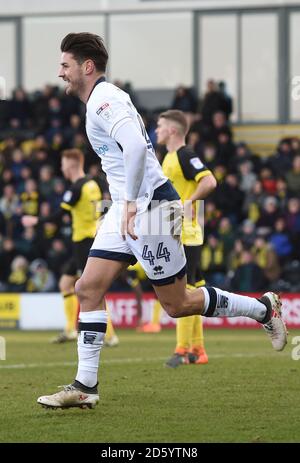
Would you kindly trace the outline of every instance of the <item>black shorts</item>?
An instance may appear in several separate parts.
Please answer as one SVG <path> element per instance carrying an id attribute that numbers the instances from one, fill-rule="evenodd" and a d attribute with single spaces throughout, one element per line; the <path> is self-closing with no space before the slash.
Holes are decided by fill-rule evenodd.
<path id="1" fill-rule="evenodd" d="M 191 285 L 195 285 L 196 282 L 203 279 L 200 268 L 200 264 L 201 246 L 190 246 L 184 245 L 184 248 L 187 261 L 186 265 L 187 273 L 187 283 Z"/>
<path id="2" fill-rule="evenodd" d="M 64 265 L 62 270 L 62 274 L 70 276 L 77 276 L 79 277 L 82 273 L 84 269 L 90 249 L 95 238 L 86 238 L 84 240 L 72 243 L 72 256 Z"/>

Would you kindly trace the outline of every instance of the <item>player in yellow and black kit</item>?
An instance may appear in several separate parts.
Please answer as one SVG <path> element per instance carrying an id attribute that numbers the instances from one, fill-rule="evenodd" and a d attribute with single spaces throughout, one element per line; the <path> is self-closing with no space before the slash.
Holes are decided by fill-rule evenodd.
<path id="1" fill-rule="evenodd" d="M 52 221 L 58 222 L 66 211 L 70 212 L 72 219 L 72 257 L 67 261 L 62 270 L 62 275 L 59 282 L 59 288 L 64 300 L 64 306 L 66 318 L 66 326 L 64 332 L 58 335 L 54 342 L 63 342 L 77 339 L 77 325 L 78 303 L 74 290 L 76 281 L 81 275 L 85 266 L 88 254 L 93 242 L 96 233 L 97 223 L 100 216 L 100 203 L 102 196 L 101 191 L 96 181 L 85 175 L 84 170 L 84 155 L 79 149 L 70 149 L 62 152 L 62 159 L 61 168 L 65 179 L 71 181 L 71 186 L 64 194 L 61 209 L 46 219 L 48 223 Z M 117 344 L 117 339 L 110 321 L 107 326 L 107 345 Z M 44 221 L 32 216 L 24 216 L 22 222 L 24 226 L 32 226 Z"/>
<path id="2" fill-rule="evenodd" d="M 205 284 L 205 280 L 199 281 L 199 273 L 200 251 L 203 240 L 203 233 L 197 218 L 199 201 L 207 197 L 215 188 L 217 183 L 213 175 L 202 162 L 195 152 L 185 144 L 185 139 L 188 129 L 188 125 L 183 112 L 176 110 L 170 110 L 160 114 L 156 131 L 158 143 L 166 146 L 168 151 L 162 163 L 163 172 L 171 181 L 183 202 L 185 211 L 181 237 L 187 260 L 187 279 L 188 287 L 200 286 Z M 189 363 L 208 363 L 208 358 L 204 346 L 202 320 L 200 315 L 177 318 L 176 333 L 177 343 L 173 356 L 166 362 L 166 366 L 173 367 Z"/>

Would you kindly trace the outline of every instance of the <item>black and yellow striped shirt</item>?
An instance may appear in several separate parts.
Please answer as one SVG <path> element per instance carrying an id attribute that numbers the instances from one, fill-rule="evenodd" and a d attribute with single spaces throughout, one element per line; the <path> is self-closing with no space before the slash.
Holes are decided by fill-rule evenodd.
<path id="1" fill-rule="evenodd" d="M 96 181 L 87 176 L 77 180 L 64 194 L 62 203 L 60 204 L 61 208 L 70 212 L 72 217 L 72 241 L 77 242 L 87 238 L 93 238 L 96 233 L 96 225 L 100 215 L 100 203 L 102 196 L 101 191 Z"/>

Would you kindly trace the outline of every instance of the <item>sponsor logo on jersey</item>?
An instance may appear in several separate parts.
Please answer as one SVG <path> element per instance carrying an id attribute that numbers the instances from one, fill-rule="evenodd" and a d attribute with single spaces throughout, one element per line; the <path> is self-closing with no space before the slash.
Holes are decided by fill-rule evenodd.
<path id="1" fill-rule="evenodd" d="M 109 149 L 107 145 L 105 144 L 95 148 L 96 153 L 101 156 L 102 156 L 107 152 L 108 152 Z"/>
<path id="2" fill-rule="evenodd" d="M 190 164 L 196 169 L 202 169 L 204 166 L 200 159 L 198 157 L 194 157 L 190 159 Z"/>
<path id="3" fill-rule="evenodd" d="M 96 114 L 101 116 L 104 119 L 108 121 L 110 120 L 113 114 L 112 110 L 109 104 L 110 103 L 104 103 L 97 109 Z"/>
<path id="4" fill-rule="evenodd" d="M 71 200 L 72 196 L 72 192 L 69 190 L 68 190 L 64 193 L 63 198 L 63 202 L 67 203 Z"/>
<path id="5" fill-rule="evenodd" d="M 159 265 L 160 266 L 156 266 L 152 269 L 154 270 L 154 275 L 157 276 L 155 275 L 160 275 L 164 274 L 163 267 Z"/>
<path id="6" fill-rule="evenodd" d="M 85 331 L 84 334 L 84 338 L 83 340 L 84 344 L 94 344 L 94 342 L 97 336 L 97 332 L 91 332 Z"/>
<path id="7" fill-rule="evenodd" d="M 217 304 L 217 308 L 228 308 L 228 297 L 222 295 L 218 295 Z"/>

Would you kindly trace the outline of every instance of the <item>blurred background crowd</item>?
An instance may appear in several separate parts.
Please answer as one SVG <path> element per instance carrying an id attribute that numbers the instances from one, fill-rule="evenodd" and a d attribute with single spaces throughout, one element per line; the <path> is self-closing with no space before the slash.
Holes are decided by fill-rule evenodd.
<path id="1" fill-rule="evenodd" d="M 278 146 L 272 155 L 265 157 L 251 151 L 245 142 L 235 143 L 230 118 L 234 103 L 227 93 L 225 82 L 207 81 L 207 91 L 200 98 L 193 89 L 180 86 L 175 90 L 171 108 L 185 111 L 190 125 L 187 141 L 204 163 L 214 174 L 219 183 L 217 189 L 205 202 L 205 240 L 202 251 L 200 264 L 208 284 L 236 291 L 260 291 L 265 289 L 294 292 L 300 291 L 300 139 L 295 137 L 278 140 Z M 61 267 L 70 254 L 71 236 L 71 218 L 65 213 L 61 224 L 45 220 L 58 209 L 67 185 L 60 170 L 60 153 L 65 148 L 78 147 L 85 153 L 85 171 L 98 181 L 105 199 L 109 199 L 109 193 L 99 160 L 87 141 L 85 133 L 85 109 L 78 99 L 64 94 L 60 88 L 47 85 L 42 90 L 29 94 L 21 88 L 15 89 L 11 99 L 0 102 L 0 292 L 16 292 L 56 291 Z M 156 142 L 155 132 L 157 118 L 160 112 L 169 108 L 160 108 L 150 111 L 140 106 L 130 83 L 113 82 L 128 92 L 144 119 L 145 124 L 159 159 L 163 159 L 165 152 Z M 35 228 L 23 228 L 21 218 L 24 213 L 43 217 L 43 223 Z M 126 290 L 121 280 L 117 289 Z"/>

